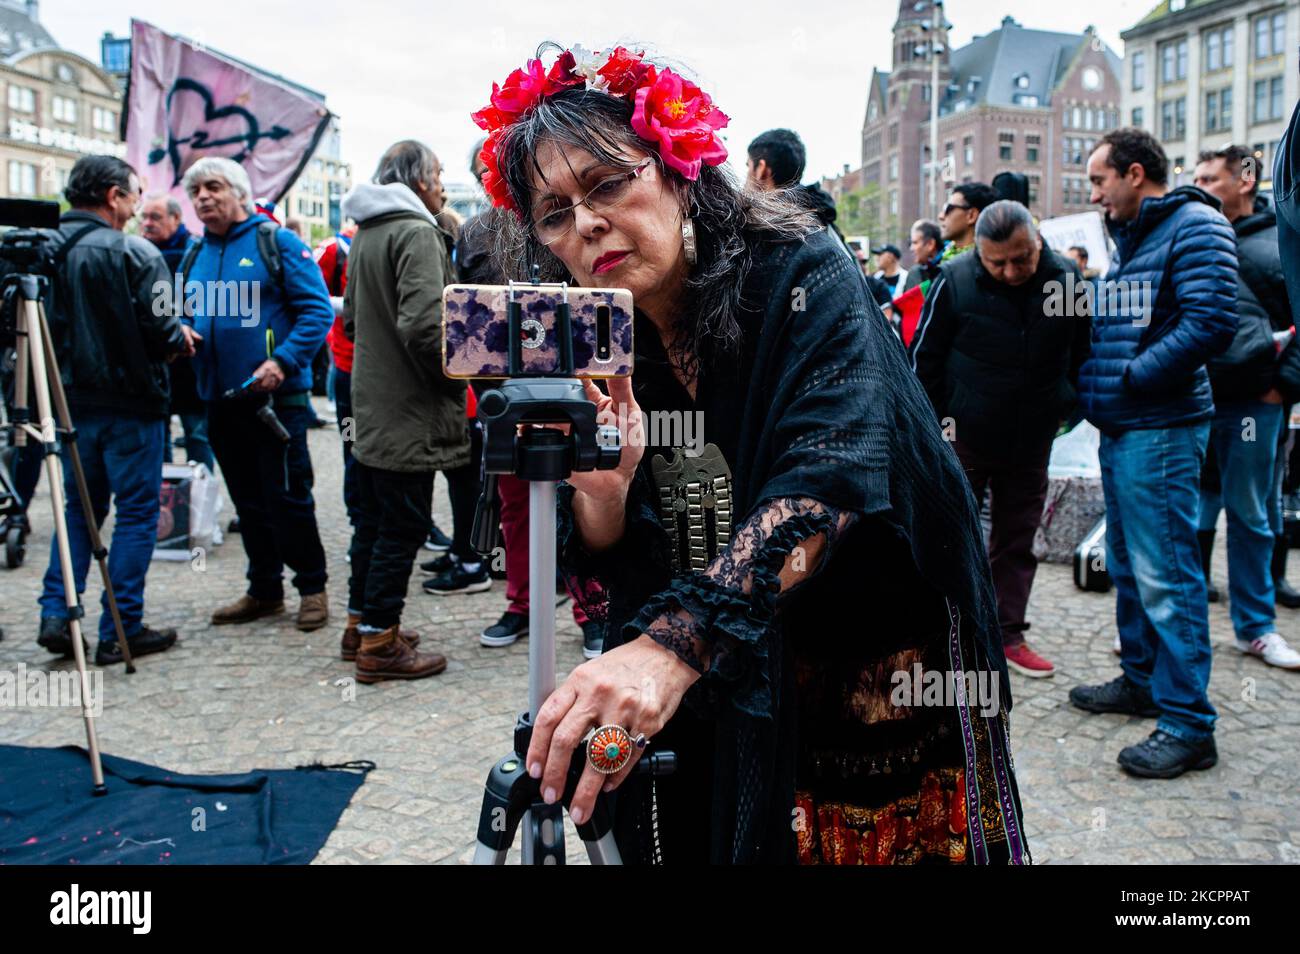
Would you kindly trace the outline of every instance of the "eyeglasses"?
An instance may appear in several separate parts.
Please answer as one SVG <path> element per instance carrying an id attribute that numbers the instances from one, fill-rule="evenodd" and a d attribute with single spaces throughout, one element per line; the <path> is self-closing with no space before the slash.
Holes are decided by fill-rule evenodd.
<path id="1" fill-rule="evenodd" d="M 653 159 L 647 158 L 630 171 L 608 177 L 598 182 L 577 204 L 544 214 L 535 222 L 534 229 L 538 240 L 545 246 L 553 244 L 568 234 L 576 223 L 576 205 L 584 205 L 595 214 L 603 215 L 621 204 L 631 192 L 633 185 L 647 168 L 653 165 Z"/>
<path id="2" fill-rule="evenodd" d="M 945 205 L 942 215 L 945 217 L 955 210 L 962 210 L 967 211 L 973 207 L 969 205 L 961 205 L 950 203 Z"/>

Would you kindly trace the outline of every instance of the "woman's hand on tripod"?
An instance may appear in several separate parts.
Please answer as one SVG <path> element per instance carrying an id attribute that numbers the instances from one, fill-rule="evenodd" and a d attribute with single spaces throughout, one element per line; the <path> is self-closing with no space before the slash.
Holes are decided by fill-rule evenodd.
<path id="1" fill-rule="evenodd" d="M 544 801 L 553 803 L 562 797 L 575 750 L 591 728 L 614 723 L 623 727 L 635 738 L 639 733 L 653 739 L 676 711 L 684 694 L 700 674 L 675 654 L 644 634 L 576 668 L 539 709 L 525 763 L 531 776 L 539 779 Z M 617 788 L 631 773 L 643 750 L 634 747 L 630 762 L 617 773 L 608 776 L 597 773 L 585 759 L 583 771 L 570 804 L 570 816 L 577 825 L 591 818 L 597 794 Z"/>
<path id="2" fill-rule="evenodd" d="M 596 405 L 597 424 L 618 427 L 621 450 L 620 465 L 616 469 L 607 471 L 573 472 L 566 481 L 575 488 L 574 506 L 575 520 L 585 545 L 592 553 L 606 549 L 621 539 L 624 530 L 627 493 L 644 452 L 646 438 L 642 412 L 633 395 L 631 377 L 608 379 L 609 394 L 602 393 L 590 379 L 582 379 L 586 397 Z"/>

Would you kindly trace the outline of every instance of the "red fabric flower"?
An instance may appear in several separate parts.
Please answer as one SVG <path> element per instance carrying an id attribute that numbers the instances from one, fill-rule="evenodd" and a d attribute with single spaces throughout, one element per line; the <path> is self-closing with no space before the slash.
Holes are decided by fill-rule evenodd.
<path id="1" fill-rule="evenodd" d="M 566 88 L 585 82 L 584 78 L 575 72 L 575 59 L 572 52 L 565 50 L 552 66 L 547 75 L 543 95 L 549 96 L 561 91 Z"/>
<path id="2" fill-rule="evenodd" d="M 481 181 L 484 189 L 495 207 L 510 209 L 518 214 L 518 209 L 511 196 L 507 185 L 499 170 L 497 150 L 502 131 L 498 129 L 489 134 L 478 156 L 485 166 Z"/>
<path id="3" fill-rule="evenodd" d="M 627 96 L 639 87 L 648 73 L 653 74 L 654 70 L 653 66 L 644 62 L 642 53 L 632 53 L 620 45 L 611 53 L 607 62 L 597 73 L 607 80 L 607 93 L 618 96 Z"/>
<path id="4" fill-rule="evenodd" d="M 679 172 L 688 180 L 697 180 L 702 164 L 717 165 L 724 161 L 729 153 L 715 132 L 727 126 L 729 119 L 698 86 L 667 69 L 657 73 L 652 67 L 636 92 L 631 124 L 638 136 L 656 145 L 665 164 Z"/>

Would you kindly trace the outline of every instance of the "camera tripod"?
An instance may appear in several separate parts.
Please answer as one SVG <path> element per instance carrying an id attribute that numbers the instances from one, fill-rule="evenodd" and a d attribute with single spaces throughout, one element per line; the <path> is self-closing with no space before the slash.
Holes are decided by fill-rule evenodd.
<path id="1" fill-rule="evenodd" d="M 521 822 L 525 830 L 520 852 L 525 865 L 564 864 L 563 820 L 586 762 L 583 747 L 574 753 L 560 800 L 548 806 L 540 797 L 540 782 L 527 773 L 525 760 L 537 711 L 555 688 L 556 483 L 575 471 L 610 470 L 618 466 L 621 454 L 616 427 L 598 427 L 595 409 L 574 374 L 571 325 L 567 299 L 556 308 L 555 332 L 560 358 L 555 376 L 521 377 L 521 308 L 513 299 L 513 282 L 508 325 L 510 379 L 479 397 L 478 418 L 484 429 L 484 483 L 474 526 L 474 547 L 486 557 L 491 551 L 500 514 L 495 492 L 498 474 L 511 474 L 529 482 L 529 708 L 516 719 L 512 752 L 495 763 L 488 776 L 478 826 L 474 864 L 503 865 Z M 576 828 L 593 864 L 619 864 L 621 860 L 612 834 L 613 820 L 606 793 L 598 794 L 592 816 Z M 674 766 L 672 753 L 649 753 L 636 765 L 636 773 L 669 774 Z M 568 425 L 568 433 L 547 425 Z"/>
<path id="2" fill-rule="evenodd" d="M 4 284 L 6 298 L 13 294 L 16 345 L 15 394 L 12 421 L 15 447 L 22 448 L 30 438 L 41 442 L 54 519 L 55 535 L 63 584 L 72 651 L 79 678 L 82 710 L 95 795 L 107 794 L 94 718 L 90 708 L 90 691 L 82 633 L 83 608 L 76 588 L 65 509 L 63 470 L 57 437 L 61 435 L 68 452 L 93 554 L 97 562 L 127 673 L 135 672 L 108 570 L 107 555 L 95 517 L 49 328 L 41 300 L 48 281 L 44 276 L 25 273 L 8 276 Z M 37 417 L 35 427 L 27 404 L 29 389 L 35 398 Z M 12 234 L 6 237 L 6 252 L 10 252 Z M 57 413 L 59 427 L 54 426 Z"/>

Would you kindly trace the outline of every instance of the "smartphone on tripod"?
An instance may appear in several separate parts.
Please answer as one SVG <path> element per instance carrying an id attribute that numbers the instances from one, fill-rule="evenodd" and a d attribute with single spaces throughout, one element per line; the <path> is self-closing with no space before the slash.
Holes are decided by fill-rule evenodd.
<path id="1" fill-rule="evenodd" d="M 443 293 L 443 366 L 447 377 L 476 379 L 509 377 L 510 338 L 508 313 L 512 303 L 519 304 L 521 373 L 526 376 L 554 376 L 562 369 L 562 347 L 558 335 L 558 309 L 567 303 L 571 330 L 573 367 L 566 370 L 576 377 L 606 378 L 631 376 L 633 368 L 633 308 L 631 292 L 624 289 L 576 288 L 562 285 L 517 283 L 510 285 L 447 285 Z"/>

